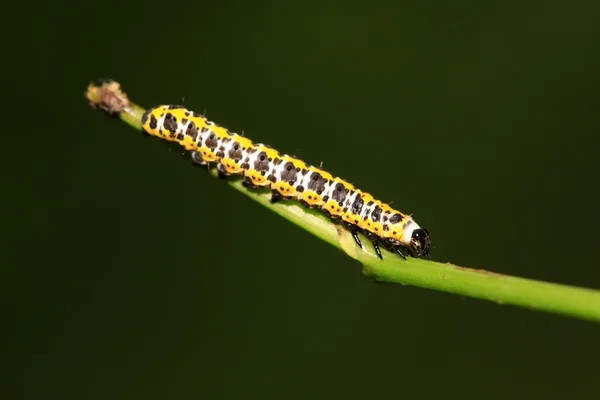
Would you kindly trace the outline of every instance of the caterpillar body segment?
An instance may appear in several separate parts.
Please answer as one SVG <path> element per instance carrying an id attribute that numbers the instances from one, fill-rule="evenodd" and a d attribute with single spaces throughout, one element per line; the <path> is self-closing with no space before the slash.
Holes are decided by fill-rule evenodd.
<path id="1" fill-rule="evenodd" d="M 287 199 L 298 198 L 304 189 L 302 185 L 303 177 L 309 173 L 307 165 L 302 161 L 293 157 L 284 154 L 272 162 L 275 165 L 274 172 L 271 179 L 271 188 L 275 190 L 282 198 Z"/>
<path id="2" fill-rule="evenodd" d="M 271 187 L 272 181 L 267 178 L 273 176 L 274 170 L 273 160 L 278 159 L 280 156 L 277 151 L 263 144 L 258 143 L 249 149 L 247 160 L 242 164 L 247 167 L 244 171 L 245 180 L 248 184 L 248 186 L 263 187 Z"/>
<path id="3" fill-rule="evenodd" d="M 268 146 L 260 143 L 255 144 L 248 138 L 231 132 L 201 115 L 175 105 L 162 105 L 147 110 L 142 119 L 143 128 L 146 133 L 178 144 L 188 151 L 192 162 L 203 165 L 213 163 L 217 165 L 219 176 L 243 176 L 245 186 L 270 188 L 272 195 L 271 200 L 294 199 L 308 207 L 320 209 L 333 220 L 337 221 L 350 230 L 357 244 L 363 247 L 357 232 L 362 232 L 373 245 L 381 259 L 380 242 L 386 248 L 405 258 L 404 252 L 415 257 L 425 257 L 429 255 L 430 240 L 429 233 L 415 222 L 410 215 L 403 214 L 342 179 L 334 176 L 321 168 L 309 165 L 294 156 L 283 154 Z"/>

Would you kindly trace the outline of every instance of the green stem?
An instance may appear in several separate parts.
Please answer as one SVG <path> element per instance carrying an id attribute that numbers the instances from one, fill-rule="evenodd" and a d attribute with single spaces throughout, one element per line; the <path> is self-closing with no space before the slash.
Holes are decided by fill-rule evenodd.
<path id="1" fill-rule="evenodd" d="M 303 207 L 294 202 L 270 203 L 268 191 L 250 190 L 243 186 L 240 179 L 227 181 L 232 187 L 323 240 L 340 249 L 363 265 L 363 272 L 379 281 L 421 287 L 494 302 L 500 304 L 506 304 L 593 321 L 600 322 L 600 291 L 521 278 L 419 259 L 410 258 L 406 262 L 399 257 L 386 257 L 383 261 L 378 258 L 372 249 L 366 246 L 362 249 L 358 248 L 349 232 L 338 225 L 334 224 L 320 212 Z M 129 101 L 126 95 L 121 92 L 118 84 L 113 83 L 96 86 L 90 85 L 86 94 L 92 106 L 100 108 L 115 115 L 138 131 L 142 131 L 141 118 L 145 109 Z M 210 173 L 217 175 L 214 167 Z"/>

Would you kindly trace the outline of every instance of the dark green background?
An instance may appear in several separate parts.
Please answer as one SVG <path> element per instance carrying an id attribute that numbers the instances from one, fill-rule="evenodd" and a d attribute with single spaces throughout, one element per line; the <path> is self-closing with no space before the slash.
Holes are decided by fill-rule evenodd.
<path id="1" fill-rule="evenodd" d="M 595 324 L 486 303 L 416 288 L 376 284 L 361 275 L 359 265 L 342 253 L 267 210 L 123 124 L 89 108 L 82 95 L 88 83 L 99 77 L 116 78 L 134 101 L 144 106 L 179 102 L 234 130 L 325 167 L 405 211 L 430 230 L 434 241 L 432 259 L 504 273 L 600 289 L 598 249 L 598 165 L 600 86 L 600 11 L 594 1 L 439 2 L 213 2 L 132 2 L 20 4 L 20 12 L 4 11 L 3 226 L 2 299 L 9 398 L 117 399 L 180 398 L 343 399 L 424 398 L 582 398 L 598 394 L 599 327 Z"/>

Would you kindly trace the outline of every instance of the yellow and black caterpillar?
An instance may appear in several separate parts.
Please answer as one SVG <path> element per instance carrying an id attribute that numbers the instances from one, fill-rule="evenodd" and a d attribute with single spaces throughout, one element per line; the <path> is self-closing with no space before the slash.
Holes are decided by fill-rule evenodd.
<path id="1" fill-rule="evenodd" d="M 247 138 L 231 132 L 215 123 L 208 120 L 203 116 L 176 105 L 162 105 L 147 110 L 142 119 L 143 128 L 147 134 L 180 144 L 188 152 L 192 162 L 203 165 L 211 163 L 216 164 L 220 177 L 235 175 L 243 176 L 245 186 L 251 188 L 262 187 L 271 189 L 273 202 L 284 199 L 294 199 L 311 208 L 319 208 L 334 220 L 338 220 L 351 231 L 355 241 L 362 248 L 358 233 L 362 231 L 372 243 L 379 257 L 383 259 L 378 242 L 405 258 L 403 250 L 413 257 L 427 257 L 430 246 L 430 236 L 426 229 L 422 228 L 409 216 L 393 209 L 388 205 L 357 189 L 351 184 L 321 169 L 309 165 L 294 157 L 280 153 L 266 145 L 253 142 Z"/>

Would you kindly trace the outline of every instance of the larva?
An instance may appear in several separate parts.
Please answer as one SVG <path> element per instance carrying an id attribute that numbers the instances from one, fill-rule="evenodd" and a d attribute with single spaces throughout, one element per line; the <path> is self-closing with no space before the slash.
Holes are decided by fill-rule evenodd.
<path id="1" fill-rule="evenodd" d="M 404 250 L 412 257 L 425 257 L 429 255 L 430 239 L 428 231 L 417 224 L 411 217 L 396 210 L 342 179 L 291 156 L 283 154 L 264 144 L 254 143 L 249 139 L 232 132 L 198 114 L 176 105 L 160 105 L 146 111 L 142 119 L 143 129 L 147 134 L 177 143 L 187 150 L 192 162 L 203 165 L 216 164 L 220 177 L 236 175 L 242 176 L 244 185 L 250 188 L 264 187 L 271 190 L 273 202 L 286 199 L 296 200 L 308 207 L 320 209 L 333 220 L 339 222 L 349 229 L 358 246 L 362 247 L 358 233 L 362 232 L 372 243 L 378 256 L 383 259 L 379 244 L 405 258 Z"/>

